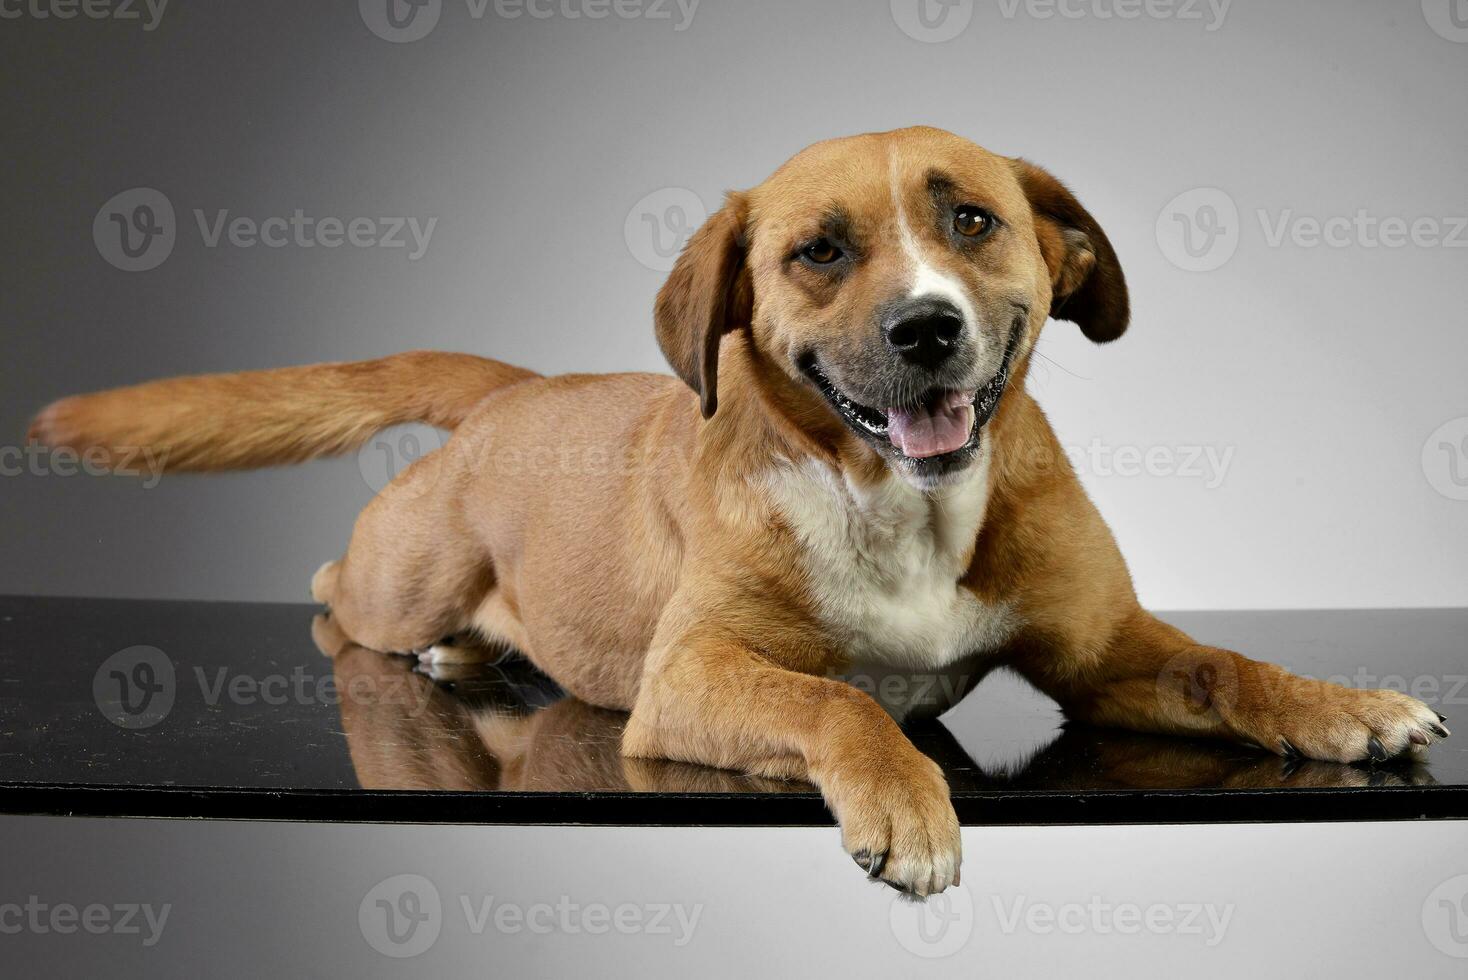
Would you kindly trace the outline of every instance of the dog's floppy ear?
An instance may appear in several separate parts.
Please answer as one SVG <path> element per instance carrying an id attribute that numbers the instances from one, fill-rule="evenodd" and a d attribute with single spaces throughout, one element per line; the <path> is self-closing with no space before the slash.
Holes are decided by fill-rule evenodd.
<path id="1" fill-rule="evenodd" d="M 1035 218 L 1036 232 L 1044 258 L 1051 274 L 1053 290 L 1051 317 L 1076 323 L 1090 340 L 1100 344 L 1115 340 L 1125 332 L 1129 321 L 1129 299 L 1124 274 L 1108 238 L 1092 216 L 1059 180 L 1043 169 L 1024 160 L 1014 160 L 1015 171 L 1030 202 Z"/>
<path id="2" fill-rule="evenodd" d="M 719 349 L 722 335 L 749 322 L 752 308 L 752 286 L 744 263 L 746 203 L 739 194 L 729 194 L 724 206 L 694 232 L 658 295 L 655 308 L 655 324 L 658 343 L 673 369 L 700 397 L 704 418 L 712 418 L 717 408 L 717 382 Z"/>

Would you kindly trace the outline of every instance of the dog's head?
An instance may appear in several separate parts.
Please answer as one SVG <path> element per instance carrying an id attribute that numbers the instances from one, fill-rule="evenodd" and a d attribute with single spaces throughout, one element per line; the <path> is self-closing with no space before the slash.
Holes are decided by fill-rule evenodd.
<path id="1" fill-rule="evenodd" d="M 824 403 L 850 432 L 914 485 L 933 487 L 970 465 L 1010 379 L 1027 357 L 1047 317 L 1073 321 L 1095 342 L 1112 341 L 1125 331 L 1130 311 L 1123 273 L 1104 232 L 1066 188 L 1046 171 L 1024 161 L 1001 157 L 940 129 L 917 128 L 822 142 L 800 153 L 754 190 L 729 195 L 725 205 L 694 234 L 657 299 L 656 322 L 659 343 L 675 370 L 699 395 L 706 418 L 716 413 L 719 340 L 732 329 L 748 330 L 755 355 L 772 363 L 785 383 Z"/>

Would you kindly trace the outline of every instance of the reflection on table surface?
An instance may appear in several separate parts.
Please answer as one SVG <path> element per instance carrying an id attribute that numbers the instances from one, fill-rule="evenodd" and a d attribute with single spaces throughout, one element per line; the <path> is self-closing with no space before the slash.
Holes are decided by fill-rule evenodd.
<path id="1" fill-rule="evenodd" d="M 507 651 L 493 663 L 424 668 L 413 658 L 380 654 L 346 642 L 323 617 L 313 627 L 319 647 L 332 658 L 345 737 L 358 781 L 365 789 L 531 792 L 814 793 L 813 786 L 677 762 L 626 758 L 618 750 L 626 714 L 592 706 L 567 695 L 525 659 Z M 928 723 L 910 731 L 917 745 L 944 765 L 953 791 L 1038 791 L 1331 788 L 1434 785 L 1426 764 L 1405 762 L 1378 769 L 1304 760 L 1289 762 L 1271 754 L 1219 742 L 1145 735 L 1066 723 L 1054 712 L 1017 739 L 1012 716 L 1003 736 L 985 740 L 983 732 L 964 731 L 962 742 L 940 723 Z M 964 749 L 977 739 L 978 752 Z"/>
<path id="2" fill-rule="evenodd" d="M 829 818 L 811 786 L 672 762 L 623 759 L 617 748 L 625 716 L 576 702 L 521 658 L 507 655 L 488 665 L 424 674 L 413 659 L 374 654 L 323 632 L 318 608 L 305 605 L 0 596 L 0 802 L 12 812 L 429 822 L 606 822 L 752 825 L 821 822 Z M 1468 741 L 1462 734 L 1434 746 L 1425 763 L 1374 768 L 1302 763 L 1222 742 L 1148 736 L 1066 724 L 1056 705 L 1008 671 L 993 671 L 941 719 L 907 729 L 916 746 L 943 767 L 962 818 L 967 823 L 1104 823 L 1245 820 L 1462 818 L 1468 783 Z M 1310 676 L 1411 691 L 1449 717 L 1452 728 L 1468 725 L 1468 610 L 1177 613 L 1168 619 L 1207 641 L 1245 651 Z M 147 724 L 123 723 L 99 695 L 115 689 L 113 658 L 147 650 L 165 694 Z"/>

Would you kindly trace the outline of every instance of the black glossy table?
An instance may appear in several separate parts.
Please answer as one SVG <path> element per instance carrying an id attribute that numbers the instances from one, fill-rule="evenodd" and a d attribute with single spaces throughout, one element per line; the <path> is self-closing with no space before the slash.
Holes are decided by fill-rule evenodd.
<path id="1" fill-rule="evenodd" d="M 313 640 L 314 607 L 283 605 L 0 597 L 0 813 L 433 823 L 660 825 L 812 825 L 832 822 L 813 788 L 683 764 L 622 759 L 617 749 L 624 715 L 578 703 L 513 654 L 492 665 L 424 674 L 413 660 L 352 648 L 328 659 Z M 1426 763 L 1403 761 L 1374 767 L 1286 761 L 1246 748 L 1208 741 L 1144 736 L 1065 723 L 1056 706 L 1014 677 L 999 672 L 942 719 L 909 731 L 920 748 L 943 764 L 964 824 L 1190 823 L 1468 818 L 1468 731 L 1435 747 Z M 1209 642 L 1234 647 L 1308 675 L 1363 686 L 1392 686 L 1420 696 L 1461 729 L 1468 724 L 1468 610 L 1194 613 L 1165 617 Z"/>

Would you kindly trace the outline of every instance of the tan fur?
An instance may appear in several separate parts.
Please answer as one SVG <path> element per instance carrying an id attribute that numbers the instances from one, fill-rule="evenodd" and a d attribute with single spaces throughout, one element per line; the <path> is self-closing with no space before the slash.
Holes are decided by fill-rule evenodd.
<path id="1" fill-rule="evenodd" d="M 36 415 L 28 438 L 51 445 L 100 450 L 115 460 L 143 447 L 157 450 L 165 471 L 216 471 L 298 463 L 355 450 L 382 428 L 406 422 L 422 422 L 454 429 L 478 401 L 493 389 L 535 376 L 532 372 L 471 355 L 419 351 L 358 363 L 328 364 L 229 374 L 174 378 L 58 401 Z"/>
<path id="2" fill-rule="evenodd" d="M 943 777 L 871 697 L 836 677 L 854 665 L 830 620 L 833 599 L 808 568 L 809 529 L 766 491 L 772 468 L 790 463 L 828 468 L 852 493 L 906 493 L 883 458 L 844 424 L 795 364 L 803 349 L 831 353 L 833 369 L 871 361 L 873 317 L 910 277 L 914 256 L 960 288 L 986 331 L 975 367 L 995 371 L 1003 344 L 999 328 L 1022 310 L 1021 353 L 1001 407 L 982 435 L 991 454 L 985 506 L 962 572 L 934 589 L 961 589 L 1004 616 L 968 661 L 930 664 L 931 671 L 1014 665 L 1077 718 L 1142 730 L 1212 735 L 1331 760 L 1364 759 L 1374 737 L 1393 754 L 1437 725 L 1428 707 L 1396 693 L 1350 691 L 1290 677 L 1279 669 L 1197 644 L 1142 611 L 1112 537 L 1071 470 L 1042 412 L 1023 389 L 1027 356 L 1048 316 L 1073 321 L 1098 343 L 1121 336 L 1129 315 L 1124 275 L 1109 242 L 1091 215 L 1048 173 L 934 129 L 912 129 L 821 143 L 801 153 L 759 187 L 736 194 L 694 237 L 657 301 L 657 338 L 683 381 L 652 375 L 537 377 L 499 364 L 441 356 L 170 382 L 64 401 L 42 413 L 35 431 L 43 440 L 78 447 L 138 442 L 172 449 L 174 468 L 209 469 L 295 460 L 351 447 L 377 426 L 415 419 L 457 428 L 447 447 L 410 467 L 362 513 L 345 557 L 319 572 L 313 587 L 347 637 L 373 650 L 418 651 L 463 631 L 514 645 L 577 697 L 600 708 L 630 710 L 621 745 L 627 757 L 679 760 L 817 784 L 841 824 L 846 849 L 890 883 L 924 896 L 958 880 L 959 833 Z M 994 210 L 1004 224 L 979 250 L 959 251 L 928 221 L 934 168 L 964 195 Z M 867 249 L 841 279 L 790 259 L 834 207 Z M 465 760 L 461 784 L 482 778 L 483 761 Z"/>

